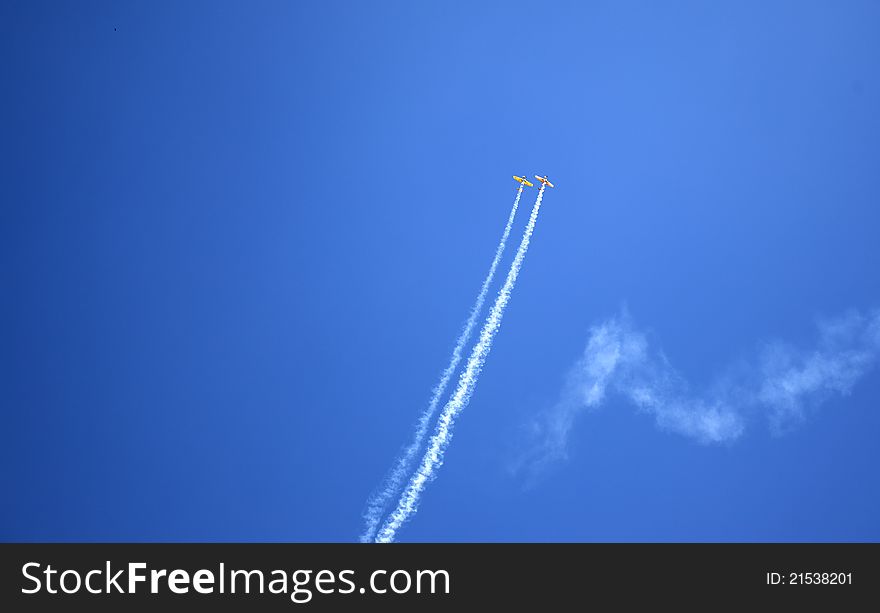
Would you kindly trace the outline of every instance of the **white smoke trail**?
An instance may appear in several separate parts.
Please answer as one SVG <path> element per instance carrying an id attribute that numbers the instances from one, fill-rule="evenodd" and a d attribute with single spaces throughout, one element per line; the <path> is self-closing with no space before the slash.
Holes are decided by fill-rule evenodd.
<path id="1" fill-rule="evenodd" d="M 517 193 L 501 238 L 496 249 L 495 255 L 467 320 L 457 340 L 448 364 L 434 388 L 428 405 L 417 422 L 413 439 L 400 455 L 378 489 L 369 499 L 364 513 L 365 527 L 360 537 L 361 542 L 368 542 L 372 540 L 390 501 L 401 489 L 403 482 L 409 471 L 415 456 L 421 447 L 431 420 L 434 416 L 440 399 L 443 395 L 462 358 L 463 349 L 469 341 L 506 246 L 513 224 L 523 190 L 521 185 Z"/>
<path id="2" fill-rule="evenodd" d="M 455 419 L 468 404 L 501 322 L 528 248 L 536 224 L 545 186 L 541 186 L 520 244 L 505 281 L 487 318 L 458 383 L 457 388 L 441 413 L 435 432 L 432 436 L 421 462 L 402 495 L 395 510 L 386 520 L 376 537 L 376 542 L 390 542 L 394 540 L 397 530 L 416 512 L 420 497 L 428 481 L 434 477 L 437 469 L 442 465 L 445 453 L 451 439 Z"/>

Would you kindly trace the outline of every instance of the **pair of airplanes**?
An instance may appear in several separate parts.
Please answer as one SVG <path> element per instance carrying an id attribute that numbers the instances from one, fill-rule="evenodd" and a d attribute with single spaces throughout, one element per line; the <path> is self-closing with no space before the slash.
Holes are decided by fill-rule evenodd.
<path id="1" fill-rule="evenodd" d="M 535 178 L 545 186 L 554 187 L 554 185 L 548 180 L 546 174 L 543 178 L 535 174 Z M 533 184 L 525 178 L 525 176 L 522 177 L 514 175 L 513 178 L 517 181 L 523 185 L 531 187 Z"/>

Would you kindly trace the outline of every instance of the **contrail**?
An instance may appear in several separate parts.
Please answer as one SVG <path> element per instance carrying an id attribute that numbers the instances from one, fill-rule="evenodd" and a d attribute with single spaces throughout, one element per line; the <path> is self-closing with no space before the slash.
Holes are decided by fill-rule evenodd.
<path id="1" fill-rule="evenodd" d="M 500 325 L 527 251 L 541 205 L 545 185 L 541 186 L 520 244 L 505 281 L 483 326 L 477 343 L 473 348 L 455 391 L 443 409 L 434 433 L 431 438 L 422 460 L 403 493 L 394 512 L 388 517 L 376 537 L 376 542 L 392 542 L 399 528 L 416 512 L 420 497 L 428 481 L 435 476 L 436 471 L 443 462 L 446 449 L 451 439 L 455 418 L 467 406 Z"/>
<path id="2" fill-rule="evenodd" d="M 361 542 L 369 542 L 374 538 L 377 528 L 392 497 L 398 494 L 408 473 L 416 454 L 420 449 L 430 422 L 445 391 L 462 358 L 463 349 L 469 341 L 506 246 L 524 187 L 520 185 L 493 260 L 466 322 L 457 340 L 448 364 L 434 388 L 428 405 L 418 420 L 412 441 L 403 451 L 385 478 L 380 488 L 370 498 L 364 512 L 365 528 L 360 538 Z"/>

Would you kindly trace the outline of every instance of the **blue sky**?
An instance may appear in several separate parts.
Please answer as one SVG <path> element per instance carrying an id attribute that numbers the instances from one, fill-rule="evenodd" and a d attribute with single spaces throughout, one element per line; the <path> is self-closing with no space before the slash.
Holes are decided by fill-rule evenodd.
<path id="1" fill-rule="evenodd" d="M 410 435 L 488 267 L 514 195 L 513 173 L 548 174 L 554 180 L 500 334 L 440 473 L 400 540 L 457 541 L 699 541 L 880 540 L 880 493 L 877 489 L 880 370 L 867 371 L 847 395 L 833 395 L 782 435 L 756 414 L 738 440 L 711 446 L 663 429 L 619 397 L 576 419 L 567 457 L 530 484 L 509 469 L 525 447 L 527 425 L 554 405 L 594 326 L 619 313 L 622 305 L 694 389 L 707 389 L 731 364 L 751 360 L 774 338 L 810 350 L 819 319 L 878 307 L 880 159 L 880 7 L 870 2 L 748 2 L 731 4 L 683 2 L 451 3 L 64 3 L 10 2 L 0 9 L 5 83 L 3 236 L 4 281 L 1 400 L 4 422 L 2 540 L 140 540 L 355 541 L 365 501 Z"/>

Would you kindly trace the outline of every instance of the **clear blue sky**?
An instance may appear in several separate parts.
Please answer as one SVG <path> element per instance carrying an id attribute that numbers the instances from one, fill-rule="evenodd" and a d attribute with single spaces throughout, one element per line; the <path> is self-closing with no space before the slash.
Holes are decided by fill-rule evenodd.
<path id="1" fill-rule="evenodd" d="M 508 471 L 524 424 L 556 400 L 566 371 L 582 352 L 591 325 L 618 312 L 621 303 L 659 340 L 671 363 L 697 387 L 771 338 L 809 345 L 817 317 L 880 306 L 880 36 L 880 5 L 873 2 L 558 2 L 554 3 L 6 2 L 0 12 L 3 81 L 2 340 L 0 391 L 3 425 L 0 537 L 4 540 L 140 540 L 355 541 L 365 500 L 408 438 L 482 280 L 514 195 L 513 173 L 547 173 L 554 180 L 501 332 L 440 473 L 401 540 L 683 540 L 879 540 L 880 372 L 865 375 L 849 396 L 832 398 L 790 433 L 777 437 L 759 420 L 734 444 L 707 446 L 657 428 L 651 419 L 615 401 L 576 421 L 569 457 L 530 489 Z"/>

